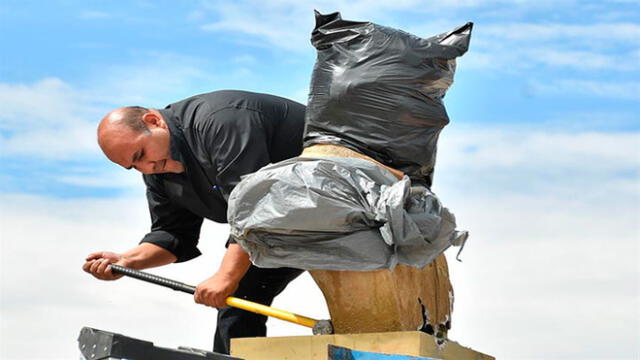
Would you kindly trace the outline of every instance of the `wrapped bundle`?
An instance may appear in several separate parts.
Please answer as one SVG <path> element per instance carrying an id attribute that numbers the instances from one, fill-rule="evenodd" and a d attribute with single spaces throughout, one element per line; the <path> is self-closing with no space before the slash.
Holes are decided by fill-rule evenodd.
<path id="1" fill-rule="evenodd" d="M 250 255 L 255 265 L 262 267 L 292 267 L 304 269 L 357 270 L 392 269 L 399 263 L 422 268 L 452 245 L 463 245 L 468 232 L 457 231 L 454 217 L 430 190 L 439 131 L 449 122 L 441 100 L 452 81 L 456 58 L 467 51 L 472 23 L 443 34 L 425 39 L 397 30 L 367 22 L 343 21 L 338 13 L 323 15 L 316 12 L 316 26 L 312 34 L 312 42 L 319 52 L 314 70 L 306 116 L 305 151 L 300 157 L 267 166 L 243 178 L 230 195 L 228 217 L 232 235 Z M 347 157 L 335 154 L 320 156 L 308 150 L 324 146 L 342 149 L 355 155 Z"/>
<path id="2" fill-rule="evenodd" d="M 261 267 L 291 267 L 309 270 L 368 270 L 393 268 L 399 263 L 422 268 L 451 245 L 463 245 L 468 233 L 455 230 L 455 219 L 428 188 L 422 186 L 412 187 L 408 176 L 399 180 L 387 170 L 373 162 L 357 158 L 316 158 L 298 157 L 267 166 L 243 179 L 232 192 L 229 201 L 228 221 L 231 226 L 231 234 L 250 255 L 253 263 Z"/>

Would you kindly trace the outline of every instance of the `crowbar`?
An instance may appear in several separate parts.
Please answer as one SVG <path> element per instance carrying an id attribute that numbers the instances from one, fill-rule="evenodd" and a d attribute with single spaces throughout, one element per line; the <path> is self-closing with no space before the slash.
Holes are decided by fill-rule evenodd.
<path id="1" fill-rule="evenodd" d="M 311 328 L 314 335 L 332 334 L 333 330 L 332 323 L 328 320 L 318 320 L 250 301 L 234 297 L 226 297 L 226 304 L 230 306 L 259 314 L 272 317 Z M 120 274 L 173 289 L 174 290 L 191 294 L 195 293 L 196 287 L 173 280 L 130 268 L 114 264 L 110 264 L 113 274 Z"/>

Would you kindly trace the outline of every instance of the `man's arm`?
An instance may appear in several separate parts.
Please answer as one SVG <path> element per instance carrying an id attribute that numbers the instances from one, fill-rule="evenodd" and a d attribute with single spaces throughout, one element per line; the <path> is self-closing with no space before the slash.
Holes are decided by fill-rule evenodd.
<path id="1" fill-rule="evenodd" d="M 91 274 L 95 277 L 102 280 L 114 280 L 123 276 L 111 273 L 111 269 L 108 265 L 112 263 L 136 269 L 145 269 L 164 265 L 175 262 L 177 258 L 171 252 L 151 243 L 143 243 L 134 248 L 121 254 L 106 251 L 93 253 L 88 255 L 83 266 L 84 271 Z"/>
<path id="2" fill-rule="evenodd" d="M 201 130 L 209 135 L 202 138 L 202 146 L 210 150 L 211 161 L 217 170 L 215 182 L 226 200 L 229 195 L 242 176 L 256 171 L 270 162 L 268 145 L 269 140 L 268 131 L 264 126 L 264 121 L 260 112 L 248 109 L 233 109 L 229 108 L 216 112 L 216 122 L 205 122 L 200 125 L 215 125 L 214 129 Z M 226 307 L 225 299 L 234 293 L 239 283 L 251 265 L 249 256 L 239 245 L 231 241 L 223 258 L 221 265 L 216 273 L 198 285 L 194 298 L 197 303 L 218 308 Z"/>
<path id="3" fill-rule="evenodd" d="M 245 108 L 225 108 L 215 113 L 215 121 L 201 121 L 197 128 L 204 136 L 200 136 L 201 146 L 209 151 L 210 159 L 216 170 L 215 183 L 226 200 L 235 186 L 239 183 L 242 176 L 256 171 L 270 162 L 270 146 L 271 130 L 266 127 L 262 112 Z M 234 293 L 251 264 L 248 254 L 237 244 L 232 240 L 225 254 L 220 267 L 215 274 L 198 285 L 194 298 L 196 302 L 209 306 L 221 308 L 226 306 L 225 298 Z"/>
<path id="4" fill-rule="evenodd" d="M 117 253 L 106 251 L 92 253 L 87 256 L 83 265 L 83 270 L 102 280 L 114 280 L 123 276 L 113 274 L 108 264 L 112 263 L 137 269 L 144 269 L 164 265 L 178 261 L 184 261 L 194 257 L 199 254 L 196 246 L 200 229 L 202 218 L 188 211 L 173 204 L 166 195 L 161 181 L 151 176 L 142 176 L 147 188 L 147 197 L 152 223 L 151 232 L 146 235 L 138 246 L 123 253 Z"/>
<path id="5" fill-rule="evenodd" d="M 196 302 L 204 305 L 221 308 L 226 306 L 226 298 L 234 293 L 237 288 L 240 281 L 250 267 L 251 263 L 250 259 L 247 253 L 237 244 L 231 243 L 224 256 L 220 267 L 216 273 L 212 276 L 198 285 L 194 297 Z"/>

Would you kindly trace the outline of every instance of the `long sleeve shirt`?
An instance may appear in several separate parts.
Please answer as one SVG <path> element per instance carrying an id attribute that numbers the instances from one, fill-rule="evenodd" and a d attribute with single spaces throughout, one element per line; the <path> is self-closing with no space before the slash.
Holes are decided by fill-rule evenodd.
<path id="1" fill-rule="evenodd" d="M 251 173 L 266 165 L 296 156 L 301 154 L 305 107 L 297 102 L 270 95 L 238 91 L 218 91 L 191 97 L 169 105 L 160 112 L 168 126 L 170 134 L 170 156 L 183 164 L 184 172 L 143 175 L 151 217 L 151 230 L 141 241 L 155 244 L 173 253 L 179 263 L 201 255 L 197 247 L 202 222 L 204 218 L 221 223 L 227 223 L 227 198 L 242 175 Z"/>

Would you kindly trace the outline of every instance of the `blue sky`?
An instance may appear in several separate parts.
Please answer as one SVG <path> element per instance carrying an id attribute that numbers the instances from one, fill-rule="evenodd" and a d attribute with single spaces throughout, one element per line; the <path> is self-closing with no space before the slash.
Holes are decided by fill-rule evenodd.
<path id="1" fill-rule="evenodd" d="M 39 173 L 42 169 L 62 167 L 75 176 L 85 177 L 87 168 L 103 171 L 110 169 L 88 142 L 90 127 L 111 107 L 130 104 L 160 107 L 193 94 L 223 88 L 246 89 L 283 95 L 304 102 L 315 53 L 308 40 L 313 23 L 312 6 L 285 1 L 233 3 L 221 1 L 147 2 L 4 1 L 0 8 L 3 53 L 0 71 L 2 102 L 11 109 L 0 117 L 0 146 L 4 148 L 1 191 L 38 193 L 61 197 L 118 195 L 118 187 L 83 186 Z M 328 1 L 315 4 L 320 11 L 341 10 L 347 19 L 369 20 L 426 36 L 445 31 L 468 20 L 477 23 L 469 54 L 461 60 L 456 82 L 446 99 L 453 125 L 496 126 L 528 125 L 534 129 L 618 131 L 637 131 L 640 125 L 637 118 L 640 87 L 637 82 L 640 66 L 638 3 L 631 1 L 461 1 L 445 1 L 437 5 L 412 1 L 385 3 Z M 20 136 L 48 128 L 67 139 L 66 128 L 84 126 L 75 136 L 83 137 L 84 148 L 58 143 L 55 157 L 35 142 L 26 145 Z M 39 101 L 42 96 L 52 103 Z"/>
<path id="2" fill-rule="evenodd" d="M 107 110 L 127 104 L 160 107 L 194 94 L 219 89 L 240 89 L 271 93 L 305 102 L 316 52 L 309 43 L 314 8 L 324 12 L 341 11 L 345 19 L 371 21 L 428 37 L 473 20 L 475 25 L 469 53 L 459 59 L 455 82 L 444 100 L 452 122 L 441 134 L 434 189 L 472 236 L 463 254 L 464 263 L 450 262 L 457 297 L 452 337 L 461 343 L 508 359 L 609 357 L 624 359 L 639 355 L 640 248 L 640 3 L 636 1 L 519 0 L 367 1 L 17 1 L 0 1 L 0 217 L 2 288 L 0 358 L 18 358 L 31 335 L 22 323 L 39 313 L 42 335 L 51 338 L 38 358 L 69 358 L 74 347 L 64 342 L 74 338 L 97 307 L 109 315 L 92 325 L 159 341 L 207 348 L 211 323 L 200 327 L 176 319 L 173 333 L 189 332 L 196 343 L 175 340 L 159 327 L 145 324 L 145 315 L 161 306 L 173 306 L 191 317 L 205 316 L 193 305 L 148 298 L 147 309 L 140 308 L 135 321 L 124 319 L 118 298 L 137 292 L 135 285 L 124 285 L 128 293 L 112 285 L 107 301 L 90 295 L 103 292 L 104 284 L 89 280 L 79 269 L 84 254 L 103 248 L 121 251 L 136 244 L 148 225 L 140 176 L 109 163 L 95 144 L 95 125 Z M 226 236 L 226 228 L 209 224 L 204 230 L 202 246 L 212 249 L 201 258 L 172 268 L 165 275 L 195 282 L 204 277 L 210 263 L 219 262 L 219 244 Z M 310 278 L 297 285 L 298 292 L 281 300 L 285 307 L 310 303 L 303 295 L 315 291 Z M 42 270 L 66 282 L 64 289 L 53 288 L 41 276 Z M 38 260 L 18 277 L 9 277 L 10 269 Z M 42 289 L 59 296 L 52 302 L 39 300 Z M 297 330 L 274 324 L 277 334 L 295 334 Z M 313 315 L 314 307 L 308 305 L 296 311 Z M 60 330 L 60 315 L 67 319 L 65 331 Z M 565 332 L 535 330 L 563 328 Z"/>

